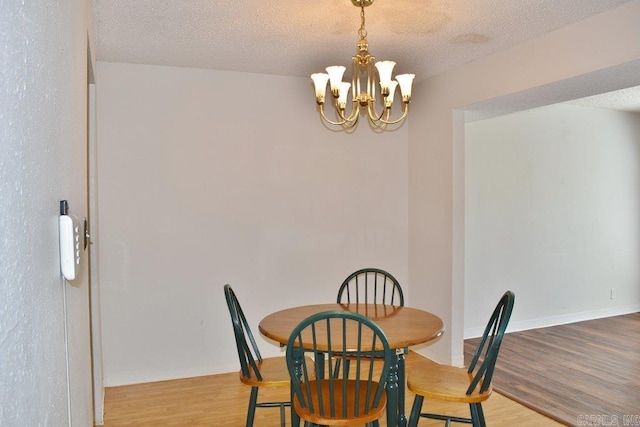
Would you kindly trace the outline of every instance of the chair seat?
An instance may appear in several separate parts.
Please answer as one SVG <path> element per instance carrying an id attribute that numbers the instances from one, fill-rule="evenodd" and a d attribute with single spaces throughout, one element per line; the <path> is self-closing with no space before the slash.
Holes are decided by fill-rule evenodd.
<path id="1" fill-rule="evenodd" d="M 491 387 L 484 393 L 479 393 L 479 386 L 473 394 L 467 395 L 466 392 L 471 382 L 472 378 L 465 367 L 455 367 L 446 365 L 442 365 L 427 359 L 411 370 L 408 375 L 407 384 L 408 388 L 413 392 L 424 397 L 446 401 L 466 403 L 478 403 L 487 400 L 493 391 Z"/>
<path id="2" fill-rule="evenodd" d="M 285 357 L 273 357 L 269 358 L 265 358 L 262 362 L 256 361 L 259 370 L 263 380 L 258 379 L 250 365 L 249 366 L 250 377 L 242 376 L 242 371 L 239 372 L 241 382 L 248 385 L 258 387 L 286 386 L 290 384 L 290 375 L 287 366 Z M 312 366 L 313 362 L 311 360 L 310 365 Z"/>
<path id="3" fill-rule="evenodd" d="M 378 382 L 359 381 L 360 392 L 359 411 L 359 415 L 355 416 L 355 402 L 353 402 L 358 384 L 357 380 L 348 380 L 346 393 L 347 403 L 347 414 L 343 414 L 343 382 L 336 380 L 333 384 L 333 391 L 336 397 L 335 404 L 335 409 L 336 413 L 335 417 L 331 417 L 330 404 L 331 400 L 329 394 L 331 385 L 329 379 L 321 380 L 321 387 L 323 407 L 323 411 L 319 411 L 319 398 L 317 390 L 317 381 L 310 381 L 309 385 L 311 389 L 311 397 L 315 410 L 312 414 L 308 408 L 302 406 L 298 398 L 294 398 L 294 406 L 296 411 L 302 419 L 316 424 L 341 426 L 360 425 L 366 423 L 372 422 L 382 417 L 386 406 L 386 394 L 383 393 L 378 406 L 369 408 L 368 413 L 365 411 L 367 400 L 373 401 L 376 388 Z M 370 387 L 369 399 L 364 398 L 367 394 L 367 387 Z M 321 416 L 320 413 L 326 414 L 326 417 Z"/>

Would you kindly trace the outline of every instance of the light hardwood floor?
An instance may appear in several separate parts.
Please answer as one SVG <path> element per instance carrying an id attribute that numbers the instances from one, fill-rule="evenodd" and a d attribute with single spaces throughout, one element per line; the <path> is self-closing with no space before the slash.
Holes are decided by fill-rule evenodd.
<path id="1" fill-rule="evenodd" d="M 245 425 L 246 413 L 250 388 L 240 382 L 237 372 L 216 375 L 111 388 L 107 388 L 105 396 L 105 426 L 230 426 L 237 427 Z M 487 402 L 483 404 L 487 425 L 495 427 L 509 426 L 530 427 L 561 426 L 558 423 L 494 392 Z M 466 405 L 449 404 L 424 400 L 423 410 L 451 413 L 468 417 L 468 409 Z M 262 409 L 257 408 L 255 427 L 279 427 L 279 410 L 275 408 Z M 260 391 L 260 400 L 287 400 L 288 389 L 264 389 Z M 411 352 L 407 359 L 407 371 L 422 357 Z M 443 426 L 444 422 L 422 419 L 418 426 Z M 407 390 L 407 417 L 413 402 L 413 394 Z M 380 424 L 386 426 L 383 419 Z M 288 417 L 286 425 L 290 425 Z"/>

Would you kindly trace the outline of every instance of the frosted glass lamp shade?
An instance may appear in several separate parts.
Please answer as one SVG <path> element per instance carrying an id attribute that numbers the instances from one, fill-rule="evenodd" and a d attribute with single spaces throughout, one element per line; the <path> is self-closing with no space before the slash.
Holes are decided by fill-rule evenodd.
<path id="1" fill-rule="evenodd" d="M 403 74 L 395 76 L 399 84 L 402 96 L 404 102 L 409 102 L 411 98 L 412 87 L 412 83 L 415 76 L 414 74 Z"/>
<path id="2" fill-rule="evenodd" d="M 332 66 L 325 68 L 329 76 L 330 85 L 332 93 L 336 97 L 340 89 L 340 84 L 342 80 L 346 67 L 342 66 Z"/>
<path id="3" fill-rule="evenodd" d="M 339 91 L 338 104 L 339 108 L 343 109 L 346 108 L 347 99 L 350 87 L 351 87 L 351 83 L 347 82 L 342 82 L 340 85 Z"/>
<path id="4" fill-rule="evenodd" d="M 380 80 L 381 85 L 387 85 L 391 82 L 391 78 L 394 66 L 397 64 L 393 61 L 380 61 L 375 63 L 376 68 L 377 68 Z"/>
<path id="5" fill-rule="evenodd" d="M 327 83 L 329 79 L 329 75 L 324 73 L 315 73 L 311 75 L 311 79 L 313 80 L 315 89 L 316 99 L 318 103 L 324 103 Z"/>

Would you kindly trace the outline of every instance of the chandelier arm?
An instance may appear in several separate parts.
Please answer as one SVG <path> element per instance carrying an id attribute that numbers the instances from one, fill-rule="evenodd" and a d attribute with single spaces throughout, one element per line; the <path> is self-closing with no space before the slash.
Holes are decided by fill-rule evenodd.
<path id="1" fill-rule="evenodd" d="M 342 117 L 349 122 L 357 122 L 360 110 L 357 100 L 352 100 L 352 108 L 350 114 L 346 117 Z"/>
<path id="2" fill-rule="evenodd" d="M 340 121 L 333 121 L 331 120 L 326 116 L 324 111 L 323 104 L 319 104 L 319 108 L 320 114 L 323 120 L 332 125 L 341 126 L 353 122 L 353 120 L 349 120 L 345 118 L 343 118 L 342 114 L 339 113 L 340 117 L 344 119 Z M 341 110 L 337 110 L 338 112 Z"/>
<path id="3" fill-rule="evenodd" d="M 386 108 L 381 115 L 380 113 L 380 116 L 376 117 L 372 114 L 371 115 L 371 111 L 368 111 L 367 117 L 370 123 L 377 128 L 381 129 L 385 129 L 387 125 L 386 124 L 382 118 L 386 111 L 386 115 L 388 119 L 390 112 Z"/>
<path id="4" fill-rule="evenodd" d="M 375 105 L 375 100 L 372 99 L 368 104 L 367 107 L 367 113 L 370 120 L 370 121 L 375 122 L 382 121 L 382 118 L 385 113 L 388 109 L 389 108 L 383 107 L 383 111 L 379 114 L 377 113 Z"/>
<path id="5" fill-rule="evenodd" d="M 359 112 L 356 101 L 352 101 L 352 106 L 351 113 L 347 116 L 344 114 L 346 109 L 340 108 L 336 99 L 334 99 L 333 107 L 336 113 L 340 119 L 337 123 L 329 119 L 324 115 L 324 110 L 321 104 L 320 111 L 323 118 L 326 122 L 335 125 L 340 125 L 349 128 L 353 127 L 358 121 Z"/>
<path id="6" fill-rule="evenodd" d="M 333 106 L 341 120 L 348 122 L 349 122 L 353 121 L 356 116 L 357 118 L 357 107 L 356 102 L 352 100 L 352 107 L 351 111 L 349 115 L 345 115 L 346 108 L 342 109 L 339 105 L 337 99 L 338 98 L 334 98 Z"/>
<path id="7" fill-rule="evenodd" d="M 338 103 L 338 99 L 336 98 L 335 97 L 332 104 L 336 114 L 343 123 L 347 121 L 347 118 L 345 117 L 343 109 L 340 108 Z"/>
<path id="8" fill-rule="evenodd" d="M 386 125 L 391 125 L 399 123 L 405 119 L 408 113 L 408 109 L 409 103 L 407 102 L 403 102 L 403 111 L 402 116 L 395 120 L 389 121 L 390 120 L 385 120 L 381 118 L 378 120 L 382 123 Z"/>
<path id="9" fill-rule="evenodd" d="M 359 117 L 359 111 L 356 102 L 352 102 L 352 106 L 351 113 L 347 116 L 344 115 L 345 110 L 335 106 L 336 112 L 342 121 L 341 124 L 343 127 L 348 129 L 353 127 L 357 124 Z"/>
<path id="10" fill-rule="evenodd" d="M 369 123 L 374 127 L 383 130 L 385 130 L 387 125 L 379 121 L 375 121 L 368 117 L 369 121 Z"/>
<path id="11" fill-rule="evenodd" d="M 347 121 L 347 123 L 343 125 L 343 128 L 348 129 L 354 128 L 357 124 L 358 122 L 358 118 L 356 115 L 356 118 L 352 121 Z"/>

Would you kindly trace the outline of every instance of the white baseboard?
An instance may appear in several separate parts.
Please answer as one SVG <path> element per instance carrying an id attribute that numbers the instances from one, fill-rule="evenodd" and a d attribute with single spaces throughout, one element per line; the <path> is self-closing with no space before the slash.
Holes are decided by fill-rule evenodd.
<path id="1" fill-rule="evenodd" d="M 218 366 L 214 371 L 210 367 L 205 367 L 171 371 L 149 372 L 137 372 L 121 373 L 114 375 L 105 375 L 104 382 L 105 387 L 113 387 L 161 381 L 173 380 L 233 372 L 239 371 L 239 367 L 237 364 L 232 366 Z"/>
<path id="2" fill-rule="evenodd" d="M 103 386 L 100 393 L 96 393 L 96 396 L 93 396 L 100 401 L 96 401 L 94 408 L 94 426 L 100 426 L 104 425 L 104 399 L 105 395 L 104 390 L 104 386 Z"/>
<path id="3" fill-rule="evenodd" d="M 547 327 L 583 321 L 609 317 L 620 315 L 635 313 L 640 311 L 640 303 L 626 306 L 602 309 L 554 316 L 543 318 L 533 319 L 511 322 L 508 327 L 507 332 L 513 332 Z M 464 330 L 464 339 L 480 337 L 484 331 L 484 327 L 470 328 Z"/>
<path id="4" fill-rule="evenodd" d="M 464 366 L 464 355 L 451 357 L 431 348 L 427 346 L 415 346 L 410 348 L 410 350 L 423 356 L 435 362 L 442 364 L 456 366 Z"/>

